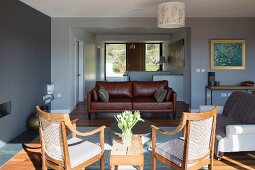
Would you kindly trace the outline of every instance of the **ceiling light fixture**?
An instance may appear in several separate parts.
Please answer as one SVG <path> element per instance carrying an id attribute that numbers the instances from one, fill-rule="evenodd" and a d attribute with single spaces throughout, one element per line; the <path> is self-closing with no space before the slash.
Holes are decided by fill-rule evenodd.
<path id="1" fill-rule="evenodd" d="M 129 47 L 130 50 L 134 50 L 135 48 L 135 44 L 133 43 L 131 43 Z"/>
<path id="2" fill-rule="evenodd" d="M 181 2 L 166 2 L 158 5 L 158 27 L 161 28 L 180 28 L 185 26 L 185 3 Z"/>

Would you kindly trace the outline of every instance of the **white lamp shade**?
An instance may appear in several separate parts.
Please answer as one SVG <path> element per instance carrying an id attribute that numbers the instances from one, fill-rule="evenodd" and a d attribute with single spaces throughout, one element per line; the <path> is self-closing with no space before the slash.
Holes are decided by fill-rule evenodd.
<path id="1" fill-rule="evenodd" d="M 182 2 L 167 2 L 159 4 L 158 9 L 158 27 L 161 28 L 177 28 L 184 27 L 185 25 L 185 4 Z"/>

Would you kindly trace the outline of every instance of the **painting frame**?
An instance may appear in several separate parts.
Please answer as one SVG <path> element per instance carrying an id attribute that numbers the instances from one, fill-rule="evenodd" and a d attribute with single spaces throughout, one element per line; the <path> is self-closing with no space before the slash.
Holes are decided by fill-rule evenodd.
<path id="1" fill-rule="evenodd" d="M 245 69 L 246 48 L 246 41 L 242 39 L 234 40 L 219 40 L 212 39 L 214 40 L 210 40 L 210 66 L 211 70 L 240 70 Z M 232 47 L 232 48 L 236 46 L 235 51 L 227 55 L 233 56 L 232 57 L 232 58 L 226 58 L 226 54 L 223 53 L 225 49 L 223 49 L 229 46 Z M 234 56 L 236 60 L 235 61 L 241 64 L 231 65 L 232 64 L 229 60 L 233 60 L 233 59 Z M 221 58 L 221 62 L 218 62 L 218 65 L 215 61 L 218 59 L 215 57 Z M 229 65 L 225 63 L 227 60 L 228 59 Z M 223 56 L 221 56 L 217 53 L 221 52 L 219 53 Z"/>

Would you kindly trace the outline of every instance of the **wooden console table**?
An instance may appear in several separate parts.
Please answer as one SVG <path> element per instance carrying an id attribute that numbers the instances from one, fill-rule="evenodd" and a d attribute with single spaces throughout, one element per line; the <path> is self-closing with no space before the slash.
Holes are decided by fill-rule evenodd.
<path id="1" fill-rule="evenodd" d="M 221 85 L 219 86 L 206 86 L 205 89 L 205 103 L 207 106 L 207 91 L 210 90 L 210 102 L 211 106 L 213 104 L 213 100 L 212 95 L 214 90 L 230 90 L 235 91 L 244 90 L 249 92 L 250 90 L 253 94 L 255 91 L 255 86 L 246 86 L 230 85 Z"/>
<path id="2" fill-rule="evenodd" d="M 143 170 L 144 166 L 144 157 L 142 143 L 142 136 L 140 135 L 133 135 L 132 140 L 132 145 L 129 147 L 127 147 L 123 146 L 121 142 L 116 140 L 113 140 L 113 144 L 110 156 L 110 169 L 113 170 L 120 165 L 134 165 L 138 166 L 140 170 Z"/>

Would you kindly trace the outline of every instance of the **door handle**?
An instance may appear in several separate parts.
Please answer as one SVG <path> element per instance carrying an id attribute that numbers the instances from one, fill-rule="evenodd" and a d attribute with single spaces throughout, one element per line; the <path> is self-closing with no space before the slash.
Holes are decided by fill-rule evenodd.
<path id="1" fill-rule="evenodd" d="M 77 74 L 77 77 L 81 76 L 81 74 Z"/>

